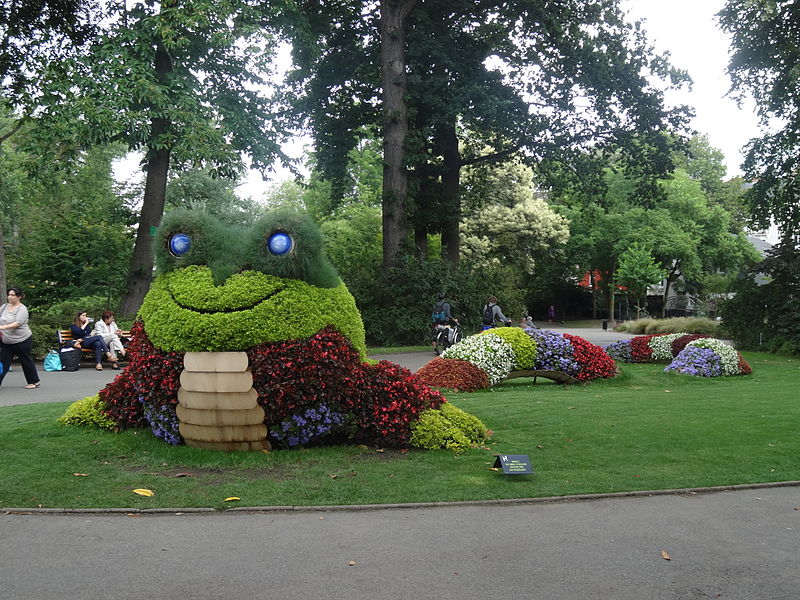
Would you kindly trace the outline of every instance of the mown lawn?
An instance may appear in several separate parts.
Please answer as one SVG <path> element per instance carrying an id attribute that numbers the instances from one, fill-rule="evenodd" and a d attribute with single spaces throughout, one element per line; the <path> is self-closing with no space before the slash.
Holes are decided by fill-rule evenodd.
<path id="1" fill-rule="evenodd" d="M 800 370 L 799 359 L 758 353 L 744 353 L 754 370 L 751 376 L 705 379 L 663 374 L 663 365 L 623 365 L 619 378 L 568 388 L 548 381 L 511 380 L 491 390 L 470 394 L 446 393 L 448 400 L 481 418 L 494 433 L 491 443 L 458 456 L 445 451 L 401 451 L 350 446 L 264 453 L 223 453 L 165 445 L 143 430 L 116 434 L 59 425 L 54 420 L 66 410 L 67 403 L 0 407 L 0 507 L 202 507 L 367 504 L 514 498 L 800 480 L 800 402 L 796 401 Z M 496 453 L 528 454 L 536 474 L 510 477 L 491 469 Z M 156 494 L 149 498 L 131 493 L 134 488 L 148 488 Z M 230 496 L 240 497 L 239 502 L 224 502 Z"/>

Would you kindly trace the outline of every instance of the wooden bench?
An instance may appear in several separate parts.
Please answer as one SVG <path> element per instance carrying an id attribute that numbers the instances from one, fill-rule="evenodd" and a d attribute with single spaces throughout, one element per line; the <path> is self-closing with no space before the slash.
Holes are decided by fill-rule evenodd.
<path id="1" fill-rule="evenodd" d="M 57 335 L 59 348 L 62 348 L 68 342 L 74 341 L 74 337 L 71 330 L 67 329 L 68 330 L 57 330 Z M 95 347 L 87 348 L 81 347 L 82 357 L 88 357 L 94 360 L 95 358 Z M 118 330 L 117 334 L 121 339 L 126 338 L 130 339 L 131 336 L 130 331 L 124 330 Z"/>

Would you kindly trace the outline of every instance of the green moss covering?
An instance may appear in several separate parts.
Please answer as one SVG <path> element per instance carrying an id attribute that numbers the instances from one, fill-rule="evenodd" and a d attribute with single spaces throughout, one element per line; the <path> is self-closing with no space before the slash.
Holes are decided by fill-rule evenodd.
<path id="1" fill-rule="evenodd" d="M 521 328 L 513 327 L 502 327 L 486 330 L 480 333 L 498 335 L 512 347 L 516 356 L 515 370 L 529 369 L 533 368 L 536 356 L 537 350 L 535 341 Z"/>
<path id="2" fill-rule="evenodd" d="M 307 338 L 331 324 L 351 341 L 362 357 L 367 357 L 363 324 L 353 298 L 343 283 L 331 288 L 321 288 L 299 280 L 281 278 L 258 271 L 247 271 L 233 275 L 223 285 L 215 285 L 211 267 L 194 265 L 183 269 L 170 271 L 156 278 L 139 312 L 150 340 L 159 348 L 170 351 L 227 351 L 244 350 L 265 342 Z"/>

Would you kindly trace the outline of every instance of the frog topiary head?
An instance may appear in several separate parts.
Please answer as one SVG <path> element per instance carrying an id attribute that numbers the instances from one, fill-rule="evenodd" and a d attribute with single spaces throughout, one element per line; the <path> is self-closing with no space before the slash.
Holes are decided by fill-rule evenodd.
<path id="1" fill-rule="evenodd" d="M 177 210 L 167 214 L 157 232 L 155 254 L 158 274 L 139 311 L 147 335 L 155 346 L 168 351 L 241 351 L 265 342 L 308 338 L 331 324 L 348 339 L 364 358 L 366 354 L 363 323 L 353 298 L 324 254 L 322 234 L 310 218 L 294 210 L 285 209 L 269 213 L 247 228 L 226 225 L 201 212 Z"/>

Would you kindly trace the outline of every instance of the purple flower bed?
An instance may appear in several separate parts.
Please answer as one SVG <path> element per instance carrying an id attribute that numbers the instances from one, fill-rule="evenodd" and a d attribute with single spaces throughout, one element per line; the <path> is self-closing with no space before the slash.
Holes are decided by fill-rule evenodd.
<path id="1" fill-rule="evenodd" d="M 142 403 L 144 416 L 149 424 L 154 435 L 158 438 L 172 445 L 180 445 L 184 441 L 179 431 L 179 420 L 176 414 L 176 406 L 173 404 L 158 406 L 145 402 L 144 397 L 139 397 L 139 401 Z"/>
<path id="2" fill-rule="evenodd" d="M 690 375 L 706 377 L 717 377 L 723 375 L 723 370 L 722 359 L 717 353 L 710 349 L 690 346 L 687 346 L 673 361 L 669 366 L 665 368 L 665 372 L 673 372 Z"/>
<path id="3" fill-rule="evenodd" d="M 629 363 L 633 362 L 632 348 L 629 340 L 622 340 L 603 346 L 606 351 L 615 361 Z"/>
<path id="4" fill-rule="evenodd" d="M 314 407 L 303 409 L 281 421 L 275 429 L 270 432 L 270 436 L 275 440 L 284 444 L 289 447 L 303 446 L 320 439 L 327 435 L 335 433 L 344 422 L 342 415 L 329 409 L 325 403 L 321 403 Z"/>
<path id="5" fill-rule="evenodd" d="M 580 370 L 580 365 L 574 357 L 572 343 L 561 334 L 547 330 L 533 329 L 526 328 L 525 330 L 536 343 L 537 352 L 533 367 L 536 370 L 545 370 L 560 371 L 574 377 Z"/>

